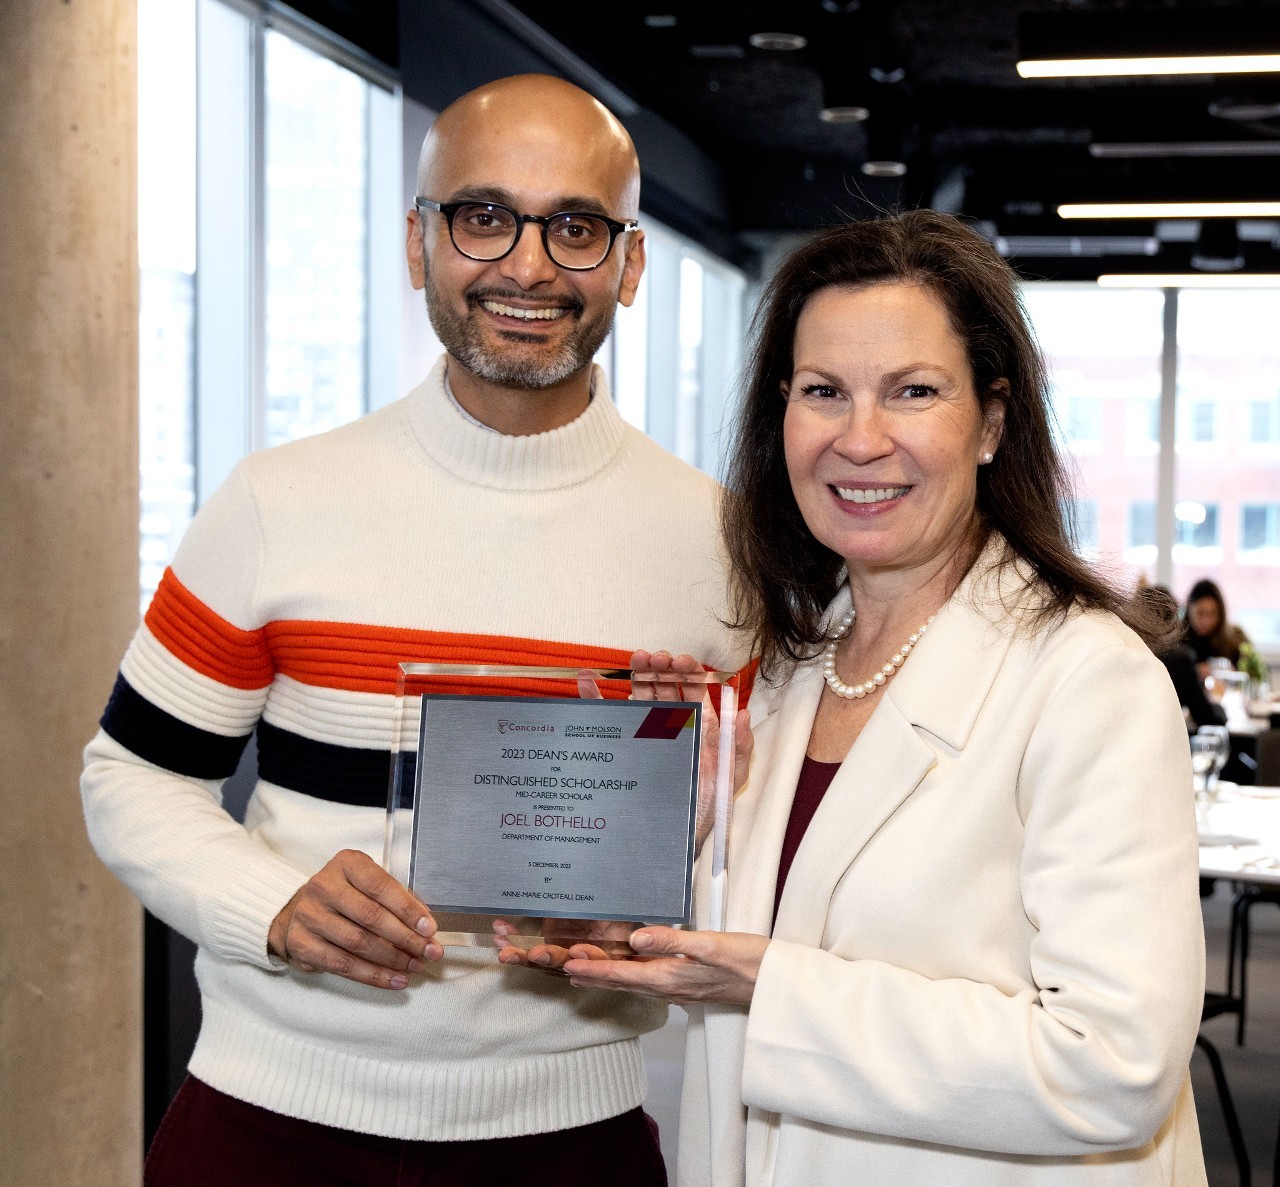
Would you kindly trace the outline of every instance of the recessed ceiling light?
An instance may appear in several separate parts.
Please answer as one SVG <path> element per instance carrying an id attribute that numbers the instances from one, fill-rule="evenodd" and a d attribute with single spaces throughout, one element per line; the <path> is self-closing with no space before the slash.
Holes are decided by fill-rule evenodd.
<path id="1" fill-rule="evenodd" d="M 678 22 L 678 18 L 675 14 L 663 13 L 645 15 L 643 19 L 646 27 L 653 28 L 671 28 L 677 26 Z"/>
<path id="2" fill-rule="evenodd" d="M 1173 202 L 1066 204 L 1057 206 L 1057 214 L 1064 219 L 1142 218 L 1147 219 L 1170 218 L 1174 219 L 1228 217 L 1232 218 L 1273 217 L 1280 215 L 1280 201 L 1237 201 L 1233 202 Z"/>
<path id="3" fill-rule="evenodd" d="M 1177 274 L 1102 274 L 1097 279 L 1098 286 L 1105 288 L 1206 288 L 1229 289 L 1260 288 L 1280 288 L 1280 274 L 1245 274 L 1241 273 L 1227 274 L 1181 273 Z"/>
<path id="4" fill-rule="evenodd" d="M 688 51 L 691 57 L 701 60 L 732 60 L 745 58 L 745 50 L 741 45 L 730 43 L 720 44 L 693 44 L 688 47 Z"/>
<path id="5" fill-rule="evenodd" d="M 867 107 L 856 105 L 836 105 L 822 108 L 819 113 L 819 118 L 824 122 L 835 124 L 848 124 L 865 122 L 869 117 L 870 113 Z"/>
<path id="6" fill-rule="evenodd" d="M 857 11 L 861 6 L 861 0 L 821 0 L 821 6 L 825 11 L 837 15 L 846 15 Z"/>
<path id="7" fill-rule="evenodd" d="M 1280 102 L 1263 100 L 1255 97 L 1225 96 L 1209 102 L 1208 113 L 1217 118 L 1236 121 L 1257 122 L 1280 117 Z"/>
<path id="8" fill-rule="evenodd" d="M 806 38 L 801 34 L 775 31 L 753 33 L 749 38 L 749 42 L 752 47 L 763 50 L 787 52 L 804 49 L 808 43 Z"/>
<path id="9" fill-rule="evenodd" d="M 1280 54 L 1249 54 L 1206 56 L 1052 59 L 1026 59 L 1017 62 L 1017 73 L 1024 78 L 1152 76 L 1280 72 Z"/>
<path id="10" fill-rule="evenodd" d="M 860 164 L 860 170 L 864 175 L 874 177 L 901 177 L 907 173 L 907 165 L 903 162 L 895 160 L 869 160 Z"/>

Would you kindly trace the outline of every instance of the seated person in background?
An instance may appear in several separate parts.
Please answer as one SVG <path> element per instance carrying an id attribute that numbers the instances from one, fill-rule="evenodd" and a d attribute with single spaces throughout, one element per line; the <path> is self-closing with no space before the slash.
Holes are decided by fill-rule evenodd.
<path id="1" fill-rule="evenodd" d="M 1193 651 L 1198 662 L 1203 664 L 1214 657 L 1225 657 L 1233 667 L 1238 663 L 1241 644 L 1248 641 L 1247 636 L 1238 626 L 1229 623 L 1222 592 L 1214 581 L 1203 579 L 1195 583 L 1188 595 L 1185 618 L 1184 641 Z"/>
<path id="2" fill-rule="evenodd" d="M 1199 726 L 1225 724 L 1226 715 L 1222 707 L 1209 699 L 1206 693 L 1203 679 L 1197 669 L 1197 655 L 1186 642 L 1177 641 L 1156 650 L 1157 656 L 1166 667 L 1185 713 L 1189 715 L 1189 725 Z M 1163 586 L 1154 585 L 1140 588 L 1134 598 L 1143 602 L 1155 613 L 1173 622 L 1177 614 L 1177 603 L 1173 593 Z"/>

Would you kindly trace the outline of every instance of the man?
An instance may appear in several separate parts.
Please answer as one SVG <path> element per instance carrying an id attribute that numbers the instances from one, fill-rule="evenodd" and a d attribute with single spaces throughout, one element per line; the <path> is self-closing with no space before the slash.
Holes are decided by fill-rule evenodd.
<path id="1" fill-rule="evenodd" d="M 153 1143 L 147 1174 L 151 1184 L 361 1183 L 664 1183 L 661 1160 L 639 1107 L 645 1086 L 637 1036 L 661 1024 L 665 1008 L 576 989 L 538 969 L 500 966 L 495 952 L 440 947 L 431 910 L 380 869 L 396 662 L 471 657 L 511 662 L 622 666 L 637 646 L 687 652 L 719 667 L 742 662 L 725 619 L 713 484 L 622 423 L 591 357 L 609 330 L 616 303 L 631 303 L 644 266 L 635 152 L 621 124 L 583 91 L 550 77 L 520 76 L 479 88 L 442 112 L 422 148 L 417 208 L 408 216 L 407 263 L 447 354 L 409 397 L 345 428 L 248 457 L 196 517 L 126 657 L 99 733 L 88 748 L 81 789 L 96 849 L 154 913 L 197 942 L 203 1021 L 187 1080 Z M 221 810 L 218 790 L 256 727 L 260 777 L 242 828 Z"/>

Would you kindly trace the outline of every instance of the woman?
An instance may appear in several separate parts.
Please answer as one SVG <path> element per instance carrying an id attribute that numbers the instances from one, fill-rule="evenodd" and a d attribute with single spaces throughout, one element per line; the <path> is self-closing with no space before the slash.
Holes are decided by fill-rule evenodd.
<path id="1" fill-rule="evenodd" d="M 1045 376 L 1006 266 L 982 240 L 949 217 L 920 211 L 823 233 L 784 262 L 766 296 L 731 472 L 727 530 L 741 615 L 758 639 L 764 680 L 752 697 L 756 753 L 734 816 L 727 933 L 641 928 L 631 945 L 649 960 L 620 962 L 579 946 L 564 967 L 576 984 L 650 993 L 687 1006 L 691 1015 L 679 1159 L 681 1185 L 1204 1184 L 1205 1178 L 1187 1070 L 1202 1005 L 1203 953 L 1188 750 L 1181 712 L 1165 672 L 1129 622 L 1140 614 L 1076 560 L 1059 513 L 1067 490 L 1050 441 Z"/>
<path id="2" fill-rule="evenodd" d="M 1223 596 L 1216 583 L 1208 579 L 1202 579 L 1194 584 L 1187 598 L 1185 621 L 1184 640 L 1196 654 L 1197 661 L 1204 665 L 1213 657 L 1227 658 L 1233 667 L 1239 662 L 1241 644 L 1248 641 L 1244 632 L 1236 625 L 1229 623 Z"/>
<path id="3" fill-rule="evenodd" d="M 1222 725 L 1226 723 L 1226 714 L 1222 707 L 1210 700 L 1205 691 L 1204 679 L 1198 671 L 1195 653 L 1180 637 L 1155 652 L 1169 675 L 1190 728 L 1208 725 Z M 1171 623 L 1177 619 L 1178 605 L 1175 596 L 1165 586 L 1147 584 L 1136 591 L 1135 598 Z"/>

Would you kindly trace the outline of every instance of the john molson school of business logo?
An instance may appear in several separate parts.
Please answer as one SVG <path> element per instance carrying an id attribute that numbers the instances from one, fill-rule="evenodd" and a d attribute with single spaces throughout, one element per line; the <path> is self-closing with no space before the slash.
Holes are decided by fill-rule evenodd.
<path id="1" fill-rule="evenodd" d="M 514 722 L 504 719 L 499 719 L 497 724 L 500 735 L 510 732 L 555 733 L 555 725 L 540 723 Z"/>

